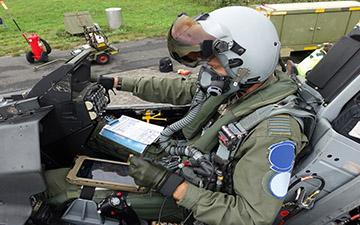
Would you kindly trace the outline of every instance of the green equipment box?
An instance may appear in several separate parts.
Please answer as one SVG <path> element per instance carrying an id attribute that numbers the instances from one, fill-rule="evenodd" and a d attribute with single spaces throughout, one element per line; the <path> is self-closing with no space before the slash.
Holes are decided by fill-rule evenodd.
<path id="1" fill-rule="evenodd" d="M 255 6 L 257 10 L 261 12 L 271 20 L 277 29 L 282 45 L 281 56 L 288 56 L 293 51 L 315 50 L 320 45 L 324 43 L 337 41 L 342 36 L 350 31 L 360 21 L 360 2 L 356 1 L 334 1 L 330 2 L 310 2 L 296 3 L 274 4 L 267 4 Z"/>

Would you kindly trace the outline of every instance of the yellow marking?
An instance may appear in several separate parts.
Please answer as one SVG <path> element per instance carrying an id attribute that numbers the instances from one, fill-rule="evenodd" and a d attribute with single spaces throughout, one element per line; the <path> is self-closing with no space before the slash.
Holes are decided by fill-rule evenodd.
<path id="1" fill-rule="evenodd" d="M 151 110 L 147 110 L 145 113 L 145 116 L 142 117 L 143 120 L 146 120 L 147 124 L 148 122 L 149 124 L 150 120 L 156 120 L 167 121 L 167 119 L 165 118 L 159 118 L 157 117 L 161 116 L 161 112 L 157 113 L 159 114 L 153 115 L 153 114 Z"/>
<path id="2" fill-rule="evenodd" d="M 104 43 L 99 43 L 97 47 L 99 48 L 104 47 L 107 45 Z"/>
<path id="3" fill-rule="evenodd" d="M 8 10 L 8 7 L 6 6 L 4 1 L 0 1 L 1 4 L 5 10 Z"/>
<path id="4" fill-rule="evenodd" d="M 351 7 L 350 6 L 349 11 L 359 11 L 360 9 L 360 7 Z"/>
<path id="5" fill-rule="evenodd" d="M 284 11 L 283 12 L 281 11 L 277 12 L 273 12 L 270 14 L 275 16 L 278 15 L 285 15 L 288 13 Z"/>
<path id="6" fill-rule="evenodd" d="M 309 50 L 313 50 L 317 49 L 317 46 L 307 46 L 309 47 L 304 47 L 305 52 L 306 51 Z"/>
<path id="7" fill-rule="evenodd" d="M 325 9 L 323 8 L 317 8 L 319 9 L 315 9 L 315 13 L 324 13 L 325 11 Z"/>

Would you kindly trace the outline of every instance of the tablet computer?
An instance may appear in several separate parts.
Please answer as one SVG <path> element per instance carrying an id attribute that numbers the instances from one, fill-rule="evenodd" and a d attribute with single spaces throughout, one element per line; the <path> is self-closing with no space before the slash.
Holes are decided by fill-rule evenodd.
<path id="1" fill-rule="evenodd" d="M 133 192 L 144 192 L 145 188 L 141 188 L 137 185 L 132 177 L 128 175 L 129 165 L 130 164 L 121 162 L 88 157 L 86 156 L 78 156 L 78 158 L 76 159 L 74 167 L 70 170 L 66 178 L 69 183 L 77 185 L 82 185 L 96 187 L 100 187 L 115 190 Z"/>

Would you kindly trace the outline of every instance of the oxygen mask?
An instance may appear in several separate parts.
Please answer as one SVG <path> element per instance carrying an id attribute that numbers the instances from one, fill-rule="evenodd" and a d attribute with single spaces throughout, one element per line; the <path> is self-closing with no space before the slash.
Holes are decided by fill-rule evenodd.
<path id="1" fill-rule="evenodd" d="M 218 96 L 229 92 L 232 88 L 233 81 L 232 80 L 229 76 L 220 74 L 211 67 L 208 65 L 203 65 L 199 71 L 198 82 L 202 90 L 213 96 Z"/>

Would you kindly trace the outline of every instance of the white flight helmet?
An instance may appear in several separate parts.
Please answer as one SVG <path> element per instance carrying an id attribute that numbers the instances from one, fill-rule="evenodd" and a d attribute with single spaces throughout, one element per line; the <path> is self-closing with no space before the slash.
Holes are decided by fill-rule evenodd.
<path id="1" fill-rule="evenodd" d="M 183 64 L 192 67 L 196 66 L 203 61 L 207 61 L 213 57 L 217 57 L 229 76 L 241 84 L 250 84 L 264 81 L 273 73 L 278 62 L 280 51 L 280 42 L 275 28 L 271 21 L 262 14 L 253 9 L 239 6 L 233 6 L 218 9 L 208 14 L 203 14 L 197 17 L 192 18 L 184 14 L 179 15 L 177 19 L 173 24 L 168 35 L 168 47 L 170 54 L 174 59 Z"/>

